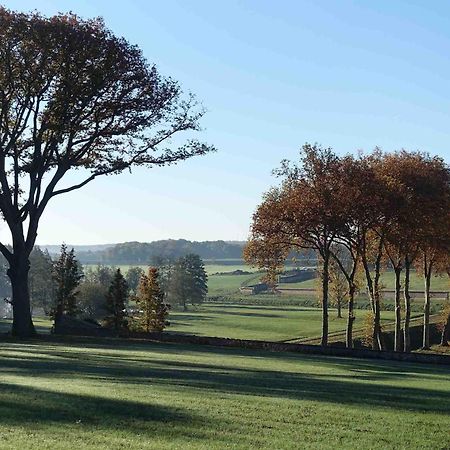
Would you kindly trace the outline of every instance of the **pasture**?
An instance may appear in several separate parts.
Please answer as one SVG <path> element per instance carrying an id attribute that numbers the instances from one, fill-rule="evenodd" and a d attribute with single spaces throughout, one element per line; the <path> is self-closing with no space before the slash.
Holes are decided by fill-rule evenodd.
<path id="1" fill-rule="evenodd" d="M 379 361 L 371 361 L 184 345 L 149 343 L 116 340 L 58 339 L 16 343 L 11 341 L 1 341 L 0 430 L 2 448 L 38 449 L 112 449 L 125 448 L 130 449 L 319 448 L 415 448 L 444 449 L 450 445 L 448 425 L 450 417 L 450 368 Z"/>
<path id="2" fill-rule="evenodd" d="M 208 336 L 275 341 L 279 341 L 310 338 L 320 336 L 322 319 L 321 309 L 296 306 L 269 306 L 226 304 L 204 304 L 186 311 L 172 310 L 169 319 L 171 324 L 167 330 L 173 332 L 178 332 Z M 335 311 L 331 309 L 329 317 L 329 327 L 330 333 L 346 330 L 347 317 L 337 318 Z M 364 320 L 367 310 L 356 310 L 355 330 L 364 326 Z M 395 319 L 392 311 L 383 311 L 382 318 L 383 325 L 390 323 Z"/>

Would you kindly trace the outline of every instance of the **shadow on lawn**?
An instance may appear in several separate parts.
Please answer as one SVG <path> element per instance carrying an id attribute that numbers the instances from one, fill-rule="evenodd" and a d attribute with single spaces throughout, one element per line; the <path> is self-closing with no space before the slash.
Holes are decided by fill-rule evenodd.
<path id="1" fill-rule="evenodd" d="M 287 311 L 298 312 L 310 311 L 315 308 L 299 306 L 275 306 L 267 305 L 269 306 L 259 305 L 243 304 L 235 303 L 231 304 L 209 303 L 204 303 L 203 307 L 208 308 L 206 309 L 216 308 L 220 311 L 228 309 L 241 309 L 245 311 L 245 309 L 266 311 L 287 312 Z"/>
<path id="2" fill-rule="evenodd" d="M 351 359 L 281 354 L 284 361 L 298 361 L 298 371 L 291 372 L 250 368 L 240 365 L 239 360 L 235 360 L 236 364 L 223 365 L 220 358 L 216 363 L 188 362 L 161 358 L 153 351 L 170 355 L 189 356 L 194 346 L 162 344 L 144 345 L 125 343 L 121 344 L 116 340 L 113 349 L 122 350 L 126 353 L 116 357 L 109 353 L 100 353 L 99 349 L 107 349 L 112 346 L 92 345 L 92 352 L 85 352 L 86 344 L 78 348 L 74 345 L 70 352 L 65 351 L 64 345 L 43 343 L 39 351 L 49 357 L 43 359 L 34 356 L 36 344 L 27 348 L 27 343 L 4 349 L 14 351 L 14 355 L 0 357 L 0 366 L 5 373 L 36 376 L 53 376 L 58 379 L 67 377 L 95 379 L 118 384 L 139 384 L 143 389 L 150 384 L 177 386 L 246 395 L 308 400 L 367 407 L 388 407 L 396 410 L 423 411 L 450 413 L 450 393 L 448 387 L 427 389 L 426 376 L 436 382 L 449 383 L 450 369 L 441 367 L 376 362 Z M 245 355 L 249 360 L 253 357 L 273 358 L 275 353 L 244 351 L 233 349 L 195 346 L 195 352 L 200 355 L 205 350 L 218 356 Z M 410 387 L 397 387 L 386 383 L 393 381 L 417 381 L 419 376 L 424 388 Z M 314 368 L 314 364 L 346 370 L 344 374 L 322 373 Z M 140 353 L 134 358 L 128 353 L 131 349 L 137 351 L 149 350 L 148 354 Z M 128 406 L 138 413 L 138 406 Z M 91 398 L 90 402 L 95 406 L 96 398 Z M 149 417 L 154 417 L 150 410 Z"/>
<path id="3" fill-rule="evenodd" d="M 131 431 L 143 435 L 147 434 L 151 437 L 167 435 L 174 435 L 173 429 L 157 425 L 162 423 L 181 424 L 205 423 L 205 419 L 174 409 L 165 406 L 121 400 L 62 392 L 57 392 L 29 386 L 6 383 L 0 383 L 0 420 L 3 425 L 11 425 L 33 423 L 63 423 L 68 425 L 72 424 L 80 427 L 97 430 L 99 426 L 104 429 Z M 201 433 L 201 427 L 196 427 L 197 433 Z M 184 433 L 179 427 L 177 433 Z"/>

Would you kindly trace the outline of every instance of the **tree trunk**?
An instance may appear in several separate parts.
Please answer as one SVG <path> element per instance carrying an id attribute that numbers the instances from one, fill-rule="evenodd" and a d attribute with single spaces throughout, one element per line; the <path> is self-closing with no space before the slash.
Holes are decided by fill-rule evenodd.
<path id="1" fill-rule="evenodd" d="M 322 329 L 321 346 L 328 346 L 328 299 L 329 277 L 329 255 L 325 255 L 323 259 L 322 288 Z"/>
<path id="2" fill-rule="evenodd" d="M 400 300 L 401 290 L 401 286 L 400 279 L 401 269 L 397 268 L 394 269 L 395 275 L 395 323 L 394 346 L 394 351 L 400 352 L 402 351 L 401 332 L 401 304 Z"/>
<path id="3" fill-rule="evenodd" d="M 353 324 L 355 319 L 354 314 L 354 292 L 355 292 L 354 288 L 350 288 L 349 291 L 348 313 L 348 317 L 346 335 L 346 347 L 349 348 L 353 348 Z"/>
<path id="4" fill-rule="evenodd" d="M 374 284 L 374 307 L 373 311 L 374 315 L 373 336 L 373 343 L 372 347 L 376 350 L 382 350 L 383 348 L 382 336 L 381 323 L 381 312 L 380 291 L 381 261 L 381 257 L 380 260 L 377 260 Z"/>
<path id="5" fill-rule="evenodd" d="M 372 348 L 375 350 L 383 350 L 383 342 L 381 324 L 381 309 L 379 291 L 377 287 L 377 291 L 375 294 L 374 310 L 373 327 L 373 341 Z"/>
<path id="6" fill-rule="evenodd" d="M 30 265 L 28 256 L 22 252 L 13 254 L 13 259 L 10 263 L 10 267 L 7 272 L 11 282 L 12 294 L 13 316 L 12 335 L 23 338 L 34 336 L 36 333 L 32 320 L 30 305 L 30 299 L 28 282 L 28 278 Z"/>
<path id="7" fill-rule="evenodd" d="M 441 340 L 440 345 L 443 346 L 447 347 L 449 345 L 448 342 L 450 335 L 450 312 L 447 317 L 446 321 L 443 325 L 443 328 L 441 336 Z"/>
<path id="8" fill-rule="evenodd" d="M 340 298 L 338 298 L 337 301 L 337 318 L 342 318 L 342 302 Z"/>
<path id="9" fill-rule="evenodd" d="M 366 277 L 368 293 L 369 294 L 373 315 L 372 340 L 372 350 L 382 350 L 383 346 L 381 324 L 381 317 L 380 292 L 379 283 L 381 272 L 381 254 L 380 249 L 375 264 L 375 275 L 373 280 L 372 278 L 368 264 L 366 260 L 363 261 Z"/>
<path id="10" fill-rule="evenodd" d="M 422 345 L 423 349 L 429 349 L 430 347 L 429 325 L 430 313 L 430 308 L 431 304 L 430 297 L 431 273 L 431 264 L 427 264 L 426 254 L 424 260 L 424 265 L 423 269 L 424 275 L 424 286 L 425 284 L 424 294 L 425 298 L 424 303 L 423 330 L 423 340 Z"/>
<path id="11" fill-rule="evenodd" d="M 404 293 L 405 315 L 404 322 L 404 326 L 403 330 L 404 334 L 403 336 L 404 352 L 410 352 L 410 330 L 411 308 L 411 301 L 409 287 L 410 289 L 410 271 L 411 261 L 407 255 L 405 258 L 405 274 Z"/>

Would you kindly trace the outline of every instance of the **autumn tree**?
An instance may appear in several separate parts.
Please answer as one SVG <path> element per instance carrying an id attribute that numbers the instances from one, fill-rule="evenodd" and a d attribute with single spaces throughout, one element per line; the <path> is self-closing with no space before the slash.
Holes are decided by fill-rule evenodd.
<path id="1" fill-rule="evenodd" d="M 366 270 L 372 307 L 374 322 L 374 330 L 376 330 L 376 338 L 372 340 L 378 342 L 381 331 L 376 325 L 376 305 L 377 297 L 374 291 L 368 262 L 367 241 L 371 228 L 379 222 L 378 207 L 377 183 L 369 159 L 363 156 L 355 157 L 348 155 L 341 158 L 340 163 L 341 182 L 340 199 L 334 208 L 339 209 L 338 215 L 341 219 L 341 224 L 336 237 L 336 244 L 331 247 L 331 254 L 335 263 L 339 268 L 347 283 L 348 311 L 346 334 L 346 347 L 353 348 L 353 327 L 355 319 L 354 310 L 354 301 L 359 283 L 357 279 L 358 270 L 362 264 Z"/>
<path id="2" fill-rule="evenodd" d="M 332 260 L 329 271 L 330 283 L 330 304 L 336 308 L 337 312 L 337 318 L 342 318 L 342 309 L 347 300 L 348 295 L 347 282 L 346 278 L 344 274 L 339 267 L 336 261 Z"/>
<path id="3" fill-rule="evenodd" d="M 259 264 L 264 259 L 261 254 L 266 250 L 268 255 L 276 254 L 278 265 L 280 256 L 286 257 L 291 250 L 312 249 L 316 251 L 321 259 L 322 289 L 322 332 L 321 345 L 326 346 L 328 342 L 329 267 L 331 255 L 331 248 L 344 224 L 345 216 L 340 206 L 343 196 L 342 174 L 340 160 L 331 149 L 313 145 L 305 144 L 302 148 L 299 164 L 283 161 L 281 168 L 275 172 L 282 180 L 281 186 L 270 190 L 264 197 L 253 217 L 250 242 L 246 254 L 247 262 Z M 256 250 L 254 255 L 252 249 Z"/>
<path id="4" fill-rule="evenodd" d="M 105 308 L 107 315 L 105 318 L 106 325 L 112 328 L 117 332 L 127 329 L 127 316 L 126 305 L 128 298 L 128 285 L 120 269 L 117 269 L 109 287 L 105 300 Z"/>
<path id="5" fill-rule="evenodd" d="M 442 159 L 438 157 L 430 157 L 427 153 L 402 151 L 383 155 L 382 164 L 384 168 L 384 173 L 382 179 L 389 189 L 390 200 L 390 222 L 386 236 L 385 249 L 394 270 L 396 283 L 396 321 L 394 350 L 410 352 L 410 330 L 411 308 L 410 277 L 414 262 L 419 257 L 421 248 L 429 248 L 432 241 L 441 243 L 436 250 L 445 248 L 444 242 L 449 234 L 450 184 L 450 174 L 448 168 Z M 403 289 L 404 299 L 403 346 L 401 346 L 401 322 L 399 293 L 400 289 L 400 273 L 404 269 L 404 285 Z"/>
<path id="6" fill-rule="evenodd" d="M 161 332 L 168 324 L 167 318 L 169 313 L 169 307 L 164 301 L 164 294 L 159 285 L 157 268 L 150 267 L 147 274 L 142 275 L 138 289 L 138 295 L 136 298 L 136 302 L 139 312 L 136 320 L 139 326 L 143 331 L 148 332 L 152 331 Z"/>
<path id="7" fill-rule="evenodd" d="M 147 63 L 139 49 L 108 30 L 101 19 L 84 20 L 73 14 L 61 14 L 48 18 L 35 12 L 28 14 L 14 12 L 0 7 L 0 212 L 11 233 L 12 248 L 0 243 L 0 250 L 9 263 L 8 273 L 12 286 L 13 318 L 12 334 L 20 336 L 30 336 L 35 332 L 30 311 L 30 299 L 28 283 L 29 257 L 37 237 L 41 217 L 52 198 L 81 188 L 99 176 L 117 174 L 136 166 L 162 166 L 212 151 L 211 147 L 194 140 L 188 140 L 178 148 L 170 144 L 172 138 L 184 132 L 198 131 L 203 111 L 192 96 L 184 97 L 178 84 L 171 79 L 161 76 L 155 67 Z M 77 169 L 76 175 L 66 176 Z"/>
<path id="8" fill-rule="evenodd" d="M 450 171 L 439 171 L 441 176 L 435 173 L 429 181 L 435 183 L 436 187 L 433 197 L 429 198 L 426 206 L 428 211 L 422 216 L 423 224 L 418 237 L 419 245 L 419 253 L 416 259 L 415 264 L 417 272 L 422 275 L 424 283 L 423 335 L 422 336 L 422 346 L 425 350 L 430 348 L 431 279 L 433 275 L 450 273 L 450 182 L 448 178 L 450 175 Z"/>

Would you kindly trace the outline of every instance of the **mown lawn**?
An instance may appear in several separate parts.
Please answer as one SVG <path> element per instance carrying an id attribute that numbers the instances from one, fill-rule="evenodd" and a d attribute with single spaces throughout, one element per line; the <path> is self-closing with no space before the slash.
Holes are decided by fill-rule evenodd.
<path id="1" fill-rule="evenodd" d="M 188 311 L 171 310 L 169 318 L 171 324 L 167 329 L 174 332 L 181 332 L 208 336 L 277 341 L 298 338 L 298 339 L 321 336 L 322 313 L 320 309 L 295 306 L 263 306 L 220 304 L 204 304 L 197 307 L 190 307 Z M 331 310 L 329 316 L 329 332 L 345 330 L 347 320 L 345 316 L 347 310 L 343 310 L 343 318 L 337 319 L 335 310 Z M 364 310 L 356 310 L 355 329 L 364 327 L 364 319 L 368 311 Z M 382 311 L 382 322 L 386 323 L 394 320 L 394 313 L 390 311 Z"/>
<path id="2" fill-rule="evenodd" d="M 96 341 L 84 339 L 62 341 L 48 339 L 43 341 L 17 342 L 0 342 L 0 447 L 10 449 L 186 449 L 263 448 L 267 449 L 312 448 L 331 449 L 342 448 L 357 449 L 417 448 L 444 449 L 450 446 L 450 368 L 446 367 L 250 351 L 235 349 L 113 340 Z"/>

